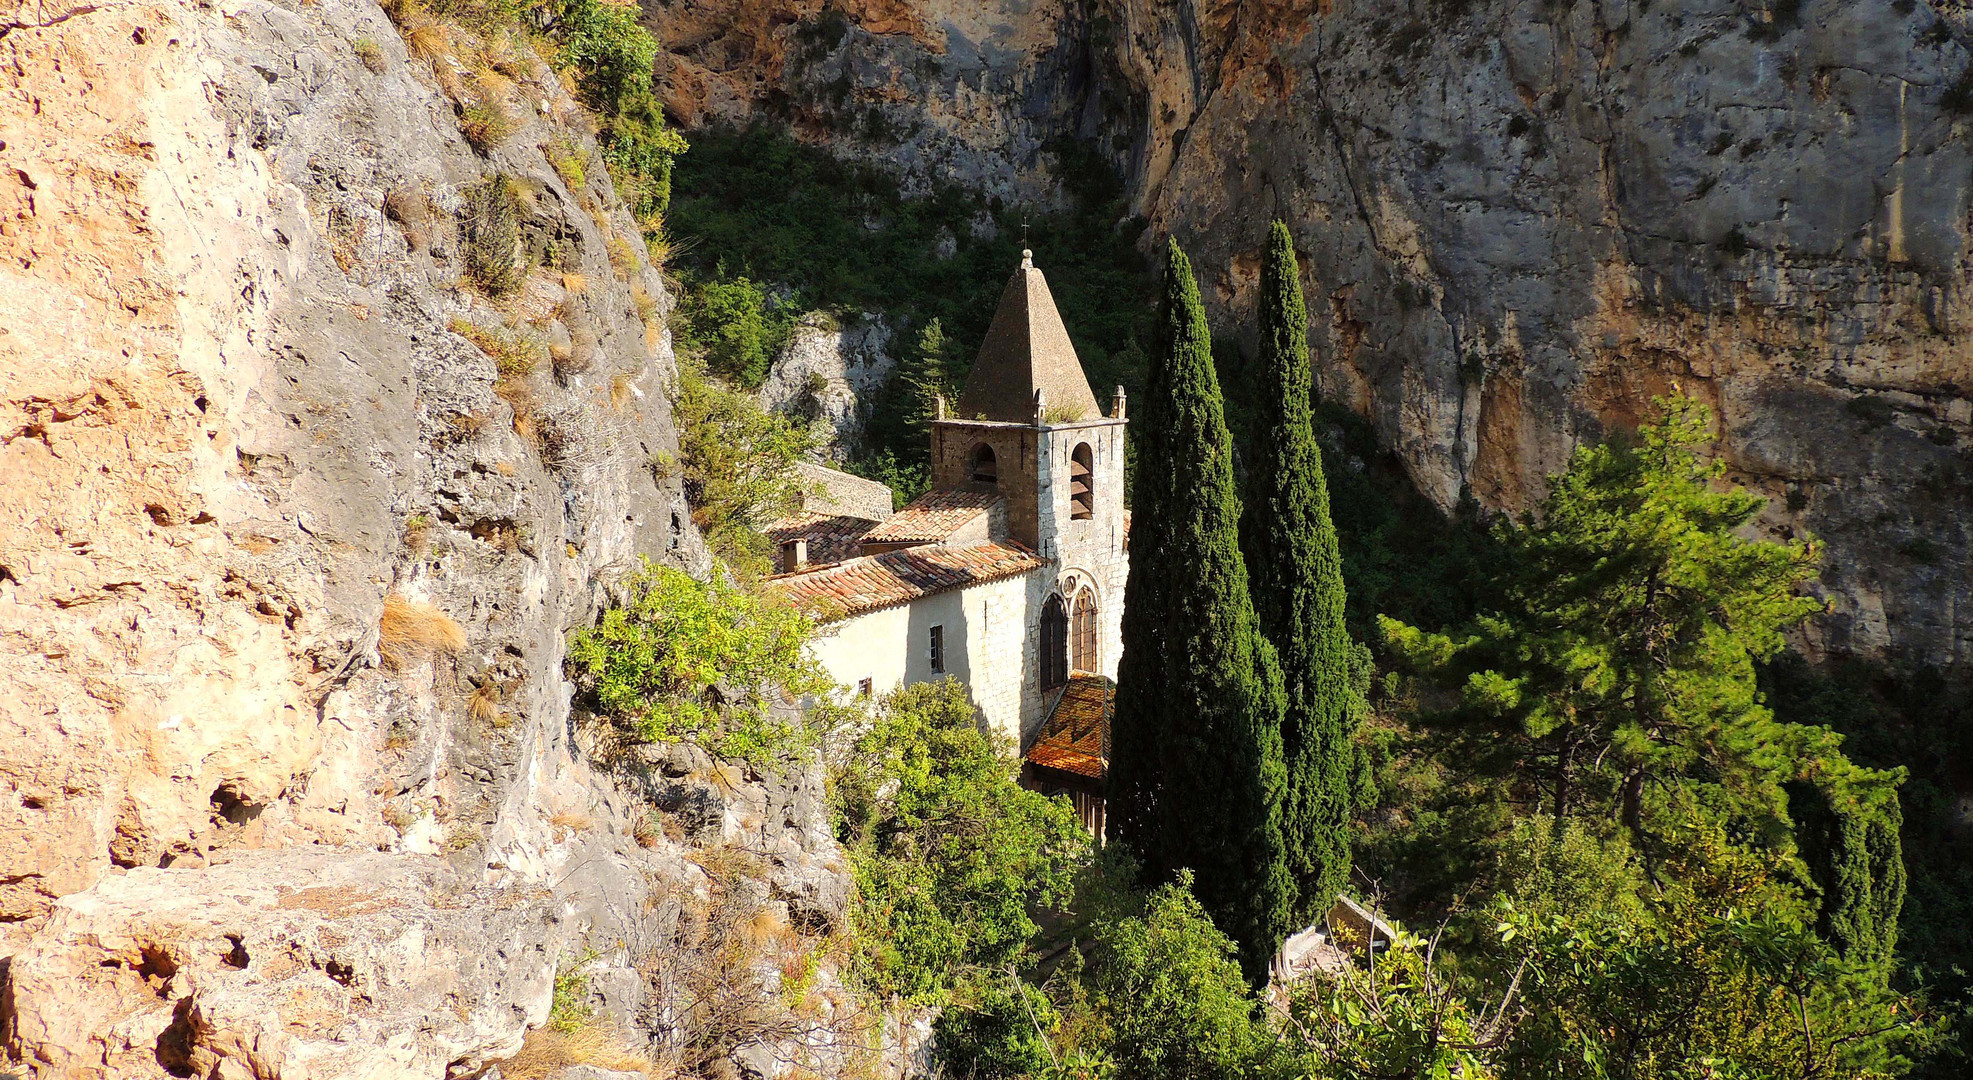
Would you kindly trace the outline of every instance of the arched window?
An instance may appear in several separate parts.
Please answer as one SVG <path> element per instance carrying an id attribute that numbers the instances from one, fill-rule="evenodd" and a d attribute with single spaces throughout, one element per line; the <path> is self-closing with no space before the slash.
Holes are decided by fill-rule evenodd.
<path id="1" fill-rule="evenodd" d="M 1089 444 L 1083 443 L 1076 446 L 1071 455 L 1070 476 L 1071 519 L 1093 519 L 1093 455 Z"/>
<path id="2" fill-rule="evenodd" d="M 1099 672 L 1097 606 L 1094 591 L 1085 586 L 1076 596 L 1072 610 L 1071 665 L 1073 670 L 1092 672 Z"/>
<path id="3" fill-rule="evenodd" d="M 972 453 L 969 473 L 972 482 L 997 485 L 997 464 L 994 450 L 989 444 L 981 443 L 975 447 Z"/>
<path id="4" fill-rule="evenodd" d="M 1051 595 L 1044 608 L 1040 624 L 1040 686 L 1044 691 L 1065 685 L 1068 675 L 1068 618 L 1062 598 L 1058 595 Z"/>

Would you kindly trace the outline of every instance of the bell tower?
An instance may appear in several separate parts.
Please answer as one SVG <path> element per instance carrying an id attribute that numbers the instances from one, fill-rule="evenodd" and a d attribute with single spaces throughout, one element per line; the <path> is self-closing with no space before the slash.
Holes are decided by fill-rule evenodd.
<path id="1" fill-rule="evenodd" d="M 1117 387 L 1108 417 L 1098 406 L 1043 276 L 1024 249 L 1021 263 L 1009 280 L 958 403 L 933 423 L 931 455 L 934 488 L 999 492 L 1006 500 L 1008 538 L 1054 561 L 1054 579 L 1033 598 L 1032 671 L 1042 696 L 1060 688 L 1069 672 L 1086 671 L 1114 677 L 1121 647 L 1120 623 L 1127 568 L 1124 478 L 1125 398 Z"/>

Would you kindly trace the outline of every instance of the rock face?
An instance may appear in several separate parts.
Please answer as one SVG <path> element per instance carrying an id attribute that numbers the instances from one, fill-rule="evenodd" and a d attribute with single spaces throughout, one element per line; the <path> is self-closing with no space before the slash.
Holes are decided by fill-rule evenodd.
<path id="1" fill-rule="evenodd" d="M 1303 254 L 1323 394 L 1371 417 L 1423 490 L 1447 507 L 1466 495 L 1499 510 L 1529 506 L 1575 446 L 1651 415 L 1651 397 L 1679 388 L 1716 406 L 1732 478 L 1772 498 L 1764 528 L 1820 538 L 1832 611 L 1809 646 L 1947 665 L 1969 660 L 1973 572 L 1968 555 L 1973 293 L 1968 191 L 1973 188 L 1973 14 L 1960 0 L 1725 0 L 1680 4 L 1445 2 L 1401 10 L 1349 0 L 1015 1 L 871 0 L 833 5 L 731 1 L 646 7 L 672 49 L 669 99 L 682 116 L 779 116 L 842 152 L 895 163 L 908 177 L 939 168 L 994 194 L 1045 193 L 1064 169 L 1060 140 L 1072 139 L 1123 171 L 1150 247 L 1175 234 L 1195 256 L 1219 324 L 1237 334 L 1250 319 L 1267 220 L 1286 219 Z"/>
<path id="2" fill-rule="evenodd" d="M 666 780 L 676 813 L 653 808 L 638 759 L 601 756 L 571 717 L 563 647 L 643 556 L 702 573 L 708 564 L 676 483 L 648 464 L 675 450 L 668 296 L 596 153 L 589 120 L 547 66 L 514 42 L 430 29 L 405 40 L 370 0 L 24 4 L 0 17 L 0 685 L 0 1052 L 32 1077 L 421 1077 L 457 1076 L 512 1055 L 548 1013 L 556 971 L 576 973 L 577 1003 L 613 1018 L 634 1051 L 712 1071 L 729 1051 L 822 1068 L 848 1061 L 846 1006 L 821 1000 L 802 1025 L 780 1024 L 778 977 L 840 916 L 849 885 L 811 774 L 769 777 L 701 761 Z M 711 971 L 749 1019 L 712 1033 L 681 1001 Z M 841 985 L 823 961 L 811 992 L 827 999 Z M 474 148 L 460 121 L 499 113 Z M 753 927 L 744 952 L 716 953 L 738 925 Z"/>
<path id="3" fill-rule="evenodd" d="M 758 395 L 762 408 L 808 418 L 826 425 L 829 431 L 825 453 L 835 463 L 844 460 L 860 441 L 874 401 L 895 366 L 892 329 L 881 316 L 863 315 L 845 323 L 825 313 L 811 314 L 794 328 L 788 341 L 776 357 Z"/>

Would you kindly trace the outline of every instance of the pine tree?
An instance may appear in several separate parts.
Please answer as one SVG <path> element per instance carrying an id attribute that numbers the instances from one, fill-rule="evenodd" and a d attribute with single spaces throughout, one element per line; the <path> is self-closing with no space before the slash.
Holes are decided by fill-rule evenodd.
<path id="1" fill-rule="evenodd" d="M 1190 263 L 1174 241 L 1170 246 L 1159 320 L 1160 338 L 1138 427 L 1143 436 L 1133 511 L 1131 577 L 1124 616 L 1124 645 L 1113 733 L 1111 795 L 1119 837 L 1139 853 L 1153 882 L 1169 881 L 1182 869 L 1194 870 L 1194 891 L 1222 931 L 1239 943 L 1243 968 L 1251 981 L 1264 980 L 1268 961 L 1290 928 L 1292 889 L 1280 827 L 1280 802 L 1285 783 L 1279 730 L 1282 702 L 1279 668 L 1255 621 L 1237 541 L 1238 505 L 1222 399 L 1210 352 L 1209 332 Z"/>
<path id="2" fill-rule="evenodd" d="M 1241 537 L 1258 624 L 1279 655 L 1286 702 L 1281 731 L 1288 782 L 1283 801 L 1283 836 L 1297 890 L 1297 912 L 1302 920 L 1320 918 L 1348 876 L 1354 730 L 1365 707 L 1353 672 L 1362 668 L 1361 647 L 1351 641 L 1345 626 L 1345 584 L 1320 451 L 1313 433 L 1305 308 L 1290 233 L 1278 220 L 1272 228 L 1259 299 L 1260 347 L 1255 427 L 1248 448 L 1248 493 Z"/>
<path id="3" fill-rule="evenodd" d="M 936 418 L 936 401 L 940 396 L 950 397 L 950 359 L 951 345 L 944 334 L 940 319 L 932 318 L 918 336 L 915 350 L 904 358 L 896 374 L 907 401 L 906 426 L 916 446 L 927 446 L 932 423 Z"/>

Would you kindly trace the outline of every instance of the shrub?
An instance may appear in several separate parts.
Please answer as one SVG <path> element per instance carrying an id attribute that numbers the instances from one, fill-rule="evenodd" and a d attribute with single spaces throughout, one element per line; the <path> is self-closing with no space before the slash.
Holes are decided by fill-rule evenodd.
<path id="1" fill-rule="evenodd" d="M 568 665 L 591 710 L 612 722 L 623 736 L 647 742 L 691 741 L 720 756 L 741 758 L 757 764 L 804 749 L 802 726 L 774 709 L 776 703 L 820 693 L 828 686 L 827 677 L 805 651 L 811 624 L 802 614 L 769 598 L 753 595 L 718 579 L 704 584 L 679 571 L 647 562 L 628 582 L 625 602 L 606 611 L 595 626 L 576 632 L 570 644 Z"/>
<path id="2" fill-rule="evenodd" d="M 580 190 L 586 182 L 585 161 L 586 156 L 581 148 L 565 136 L 560 136 L 542 145 L 541 150 L 545 158 L 571 192 Z"/>
<path id="3" fill-rule="evenodd" d="M 747 389 L 756 388 L 764 381 L 779 341 L 769 313 L 767 295 L 761 285 L 743 276 L 727 280 L 710 280 L 687 292 L 685 316 L 686 345 L 702 352 L 708 367 Z"/>
<path id="4" fill-rule="evenodd" d="M 470 280 L 491 297 L 500 297 L 518 288 L 524 277 L 519 210 L 515 184 L 503 174 L 497 174 L 464 190 L 460 222 L 467 273 Z"/>
<path id="5" fill-rule="evenodd" d="M 616 3 L 609 0 L 553 0 L 548 9 L 551 31 L 561 44 L 557 64 L 574 72 L 583 98 L 604 117 L 603 156 L 612 169 L 636 177 L 634 197 L 625 200 L 640 219 L 663 214 L 669 199 L 672 162 L 687 149 L 683 137 L 664 123 L 661 107 L 652 91 L 652 67 L 660 45 L 639 23 L 640 10 L 635 3 Z"/>
<path id="6" fill-rule="evenodd" d="M 593 1011 L 589 1003 L 589 978 L 581 969 L 596 956 L 590 951 L 560 970 L 555 977 L 548 1026 L 561 1034 L 572 1034 L 589 1025 L 593 1018 Z"/>
<path id="7" fill-rule="evenodd" d="M 511 331 L 480 326 L 463 317 L 454 316 L 447 328 L 468 340 L 495 361 L 499 382 L 507 382 L 524 378 L 538 369 L 543 359 L 543 346 L 538 338 L 526 331 Z"/>
<path id="8" fill-rule="evenodd" d="M 1044 796 L 1018 785 L 1020 763 L 1012 747 L 983 734 L 964 685 L 949 679 L 905 687 L 885 697 L 869 730 L 856 741 L 848 764 L 835 778 L 842 841 L 849 850 L 858 888 L 856 917 L 859 951 L 852 968 L 864 985 L 882 994 L 928 1004 L 943 1002 L 958 979 L 1001 970 L 1021 959 L 1037 927 L 1029 913 L 1032 905 L 1057 906 L 1069 897 L 1073 871 L 1087 853 L 1088 839 L 1066 798 Z"/>
<path id="9" fill-rule="evenodd" d="M 1253 1000 L 1240 970 L 1233 941 L 1216 929 L 1192 892 L 1189 870 L 1172 883 L 1151 892 L 1141 913 L 1097 926 L 1091 980 L 1110 1021 L 1109 1049 L 1124 1076 L 1210 1079 L 1242 1075 L 1270 1049 L 1267 1030 L 1254 1021 Z"/>
<path id="10" fill-rule="evenodd" d="M 794 467 L 817 445 L 812 429 L 790 418 L 763 411 L 751 395 L 731 390 L 688 366 L 681 366 L 675 415 L 680 428 L 680 445 L 685 495 L 694 507 L 693 519 L 714 549 L 744 576 L 767 572 L 771 550 L 761 532 L 769 523 L 801 506 L 801 486 Z"/>
<path id="11" fill-rule="evenodd" d="M 496 100 L 467 105 L 462 114 L 460 125 L 462 133 L 476 150 L 484 155 L 500 145 L 517 130 L 518 124 Z"/>
<path id="12" fill-rule="evenodd" d="M 977 988 L 963 1007 L 943 1010 L 934 1024 L 935 1044 L 941 1058 L 955 1076 L 975 1077 L 979 1080 L 1041 1076 L 1053 1062 L 1049 1034 L 1057 1030 L 1062 1019 L 1049 998 L 1039 990 L 1014 977 L 1000 973 Z"/>

